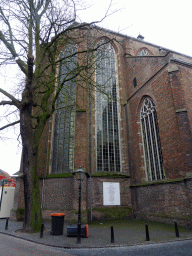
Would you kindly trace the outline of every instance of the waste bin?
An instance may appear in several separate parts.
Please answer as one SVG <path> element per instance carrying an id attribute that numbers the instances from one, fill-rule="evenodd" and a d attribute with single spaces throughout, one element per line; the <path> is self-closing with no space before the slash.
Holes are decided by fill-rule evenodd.
<path id="1" fill-rule="evenodd" d="M 78 229 L 77 225 L 70 225 L 68 226 L 67 227 L 67 236 L 69 237 L 73 237 L 77 236 L 77 233 Z M 81 225 L 81 237 L 86 238 L 88 238 L 88 224 L 84 225 Z"/>
<path id="2" fill-rule="evenodd" d="M 51 236 L 52 235 L 63 235 L 64 222 L 64 218 L 65 214 L 61 213 L 53 213 L 55 214 L 51 214 L 52 222 Z"/>

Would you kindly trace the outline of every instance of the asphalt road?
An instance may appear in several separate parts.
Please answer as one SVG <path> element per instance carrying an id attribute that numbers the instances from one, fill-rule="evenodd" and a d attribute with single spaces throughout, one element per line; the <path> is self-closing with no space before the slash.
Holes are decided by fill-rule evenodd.
<path id="1" fill-rule="evenodd" d="M 44 256 L 42 255 L 50 256 L 54 256 L 52 255 L 59 256 L 61 255 L 66 256 L 110 256 L 149 256 L 192 256 L 192 240 L 188 240 L 172 242 L 165 243 L 149 244 L 135 246 L 121 247 L 106 248 L 96 249 L 65 249 L 43 245 L 31 242 L 14 237 L 2 234 L 0 234 L 0 256 L 32 256 L 30 255 L 39 256 Z"/>
<path id="2" fill-rule="evenodd" d="M 72 255 L 85 256 L 192 256 L 192 241 L 190 240 L 184 240 L 186 241 L 181 241 L 165 243 L 152 244 L 140 245 L 136 246 L 120 247 L 111 248 L 99 249 L 75 249 L 77 250 L 72 249 L 69 251 Z M 67 250 L 62 250 L 63 252 L 67 252 Z"/>
<path id="3" fill-rule="evenodd" d="M 48 256 L 61 256 L 59 255 L 65 256 L 69 256 L 73 255 L 66 252 L 58 251 L 56 248 L 42 245 L 37 243 L 29 242 L 25 240 L 10 236 L 2 234 L 0 234 L 0 256 Z"/>

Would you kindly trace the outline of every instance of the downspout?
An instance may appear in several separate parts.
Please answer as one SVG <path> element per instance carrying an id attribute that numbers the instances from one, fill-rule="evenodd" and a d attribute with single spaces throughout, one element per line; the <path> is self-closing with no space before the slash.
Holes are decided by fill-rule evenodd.
<path id="1" fill-rule="evenodd" d="M 48 138 L 49 134 L 49 119 L 46 121 L 48 121 L 48 125 L 46 135 L 46 144 L 45 157 L 44 161 L 45 161 L 44 163 L 43 176 L 42 192 L 41 201 L 41 211 L 43 208 L 43 203 L 44 191 L 44 187 L 45 173 L 47 158 L 48 146 L 48 142 L 49 136 Z"/>
<path id="2" fill-rule="evenodd" d="M 92 145 L 91 141 L 92 133 L 91 129 L 92 127 L 92 117 L 91 113 L 92 111 L 91 107 L 92 108 L 91 91 L 91 82 L 89 85 L 89 166 L 90 182 L 90 219 L 92 222 L 92 175 L 91 177 L 92 173 L 92 161 L 91 157 L 92 149 Z M 88 29 L 89 35 L 89 49 L 91 46 L 91 36 L 90 25 Z M 91 79 L 91 73 L 89 69 L 88 73 L 89 71 L 89 82 Z M 88 54 L 88 58 L 90 57 Z"/>

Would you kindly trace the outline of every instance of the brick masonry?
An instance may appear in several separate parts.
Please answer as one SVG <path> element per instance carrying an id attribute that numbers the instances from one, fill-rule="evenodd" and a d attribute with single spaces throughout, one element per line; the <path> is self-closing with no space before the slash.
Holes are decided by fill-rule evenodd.
<path id="1" fill-rule="evenodd" d="M 133 199 L 133 212 L 139 217 L 151 220 L 162 221 L 168 223 L 173 223 L 174 220 L 176 220 L 182 225 L 190 225 L 191 228 L 192 226 L 190 221 L 190 217 L 192 213 L 192 198 L 191 194 L 192 184 L 192 179 L 182 179 L 184 180 L 167 183 L 146 185 L 140 186 L 131 186 L 131 192 Z"/>

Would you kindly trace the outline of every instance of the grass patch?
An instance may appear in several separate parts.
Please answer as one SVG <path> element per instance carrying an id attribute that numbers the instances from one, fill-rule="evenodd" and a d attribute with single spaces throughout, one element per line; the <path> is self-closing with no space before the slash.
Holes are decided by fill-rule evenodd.
<path id="1" fill-rule="evenodd" d="M 142 243 L 146 242 L 145 224 L 148 224 L 149 233 L 150 241 L 154 242 L 169 241 L 177 239 L 175 233 L 175 229 L 174 225 L 158 223 L 150 221 L 143 220 L 137 219 L 130 219 L 126 220 L 108 220 L 98 221 L 93 223 L 89 223 L 89 227 L 93 229 L 97 229 L 97 230 L 101 235 L 101 239 L 109 239 L 111 226 L 114 226 L 115 240 L 117 244 L 124 244 L 122 243 L 129 244 Z M 190 229 L 185 228 L 178 226 L 180 238 L 184 239 L 185 238 L 191 238 L 192 236 Z M 107 231 L 108 237 L 104 235 Z"/>
<path id="2" fill-rule="evenodd" d="M 91 227 L 105 228 L 109 229 L 112 224 L 115 227 L 113 228 L 124 229 L 128 229 L 128 228 L 134 231 L 145 231 L 145 224 L 148 224 L 149 230 L 151 232 L 157 231 L 160 230 L 172 232 L 174 233 L 175 232 L 174 225 L 161 223 L 143 220 L 133 219 L 129 219 L 125 220 L 107 220 L 91 222 L 89 225 Z M 182 227 L 179 227 L 179 232 L 182 233 L 191 233 L 190 229 Z"/>
<path id="3" fill-rule="evenodd" d="M 132 212 L 132 209 L 129 207 L 119 207 L 115 206 L 117 207 L 107 207 L 93 208 L 93 216 L 95 211 L 95 215 L 100 215 L 101 217 L 101 219 L 124 219 L 129 218 Z"/>

